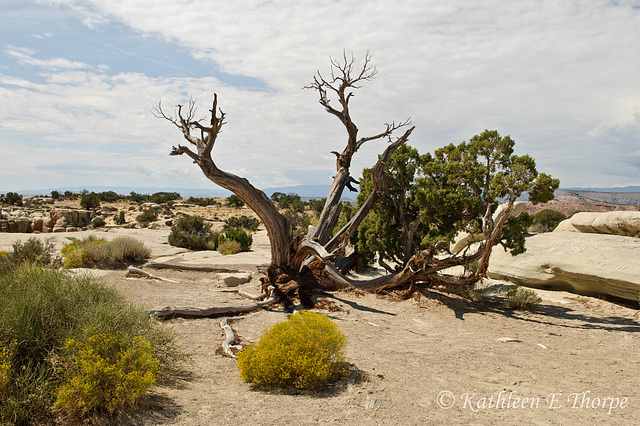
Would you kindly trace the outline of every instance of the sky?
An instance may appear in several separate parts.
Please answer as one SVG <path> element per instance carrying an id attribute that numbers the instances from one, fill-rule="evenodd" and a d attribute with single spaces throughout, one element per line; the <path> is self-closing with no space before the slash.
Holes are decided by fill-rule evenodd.
<path id="1" fill-rule="evenodd" d="M 221 169 L 247 178 L 257 187 L 330 184 L 335 171 L 335 151 L 342 151 L 347 140 L 343 125 L 320 106 L 317 93 L 303 87 L 310 84 L 317 72 L 329 76 L 331 59 L 353 54 L 358 64 L 369 50 L 378 74 L 355 92 L 349 106 L 361 137 L 379 133 L 387 122 L 410 120 L 416 127 L 408 143 L 423 153 L 467 140 L 489 128 L 516 140 L 516 154 L 532 154 L 540 171 L 561 179 L 561 187 L 607 187 L 640 185 L 640 0 L 601 1 L 597 0 L 367 0 L 46 0 L 0 0 L 0 192 L 32 189 L 92 186 L 171 188 L 215 188 L 187 156 L 169 157 L 172 145 L 186 144 L 177 128 L 151 114 L 160 101 L 167 110 L 195 98 L 202 118 L 208 113 L 215 92 L 227 121 L 214 149 L 214 160 Z M 352 163 L 352 175 L 359 178 L 362 168 L 372 166 L 387 144 L 381 139 L 364 145 Z"/>

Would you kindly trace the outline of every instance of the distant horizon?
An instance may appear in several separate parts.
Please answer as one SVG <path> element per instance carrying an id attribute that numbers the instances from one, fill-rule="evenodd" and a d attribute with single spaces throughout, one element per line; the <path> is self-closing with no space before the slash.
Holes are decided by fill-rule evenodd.
<path id="1" fill-rule="evenodd" d="M 103 192 L 112 191 L 122 195 L 128 195 L 132 192 L 143 194 L 152 194 L 158 192 L 177 192 L 183 197 L 195 196 L 226 197 L 232 194 L 232 192 L 217 186 L 213 186 L 210 188 L 185 188 L 118 186 L 65 186 L 67 187 L 44 188 L 16 190 L 0 190 L 0 194 L 5 194 L 9 192 L 14 192 L 24 196 L 50 195 L 52 191 L 80 193 L 84 190 L 91 192 Z M 312 198 L 316 197 L 324 198 L 329 192 L 331 185 L 327 184 L 321 184 L 305 185 L 304 184 L 287 186 L 266 188 L 257 188 L 269 195 L 275 192 L 291 193 L 295 193 L 303 197 Z M 619 192 L 640 193 L 640 186 L 624 186 L 622 187 L 577 187 L 559 188 L 559 190 L 566 191 L 609 192 Z M 345 191 L 343 197 L 349 199 L 349 195 L 353 194 L 353 200 L 357 196 L 358 192 L 351 192 Z"/>

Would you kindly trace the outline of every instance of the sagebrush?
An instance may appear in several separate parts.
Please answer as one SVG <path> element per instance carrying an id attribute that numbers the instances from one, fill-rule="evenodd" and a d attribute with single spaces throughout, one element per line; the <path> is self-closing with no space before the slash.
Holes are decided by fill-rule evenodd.
<path id="1" fill-rule="evenodd" d="M 55 253 L 55 249 L 49 241 L 43 241 L 31 236 L 27 241 L 23 242 L 18 240 L 13 243 L 11 251 L 0 251 L 0 273 L 14 268 L 24 264 L 30 264 L 45 267 L 55 267 L 60 265 L 60 257 Z"/>
<path id="2" fill-rule="evenodd" d="M 172 227 L 168 239 L 169 244 L 173 246 L 187 248 L 191 250 L 213 250 L 217 249 L 219 233 L 215 232 L 211 230 L 211 224 L 205 222 L 205 218 L 198 216 L 188 216 L 177 220 Z"/>
<path id="3" fill-rule="evenodd" d="M 125 297 L 93 276 L 71 274 L 66 271 L 24 264 L 0 275 L 0 298 L 2 305 L 0 312 L 0 392 L 5 393 L 0 399 L 0 424 L 37 424 L 52 423 L 58 412 L 53 408 L 59 391 L 71 376 L 62 374 L 65 365 L 76 365 L 79 360 L 74 352 L 61 350 L 70 339 L 91 347 L 90 338 L 93 332 L 101 336 L 119 336 L 120 348 L 137 347 L 140 338 L 150 343 L 151 353 L 158 361 L 157 375 L 167 376 L 182 358 L 171 333 L 150 319 L 145 311 L 127 301 Z M 100 400 L 107 393 L 115 391 L 105 388 L 96 390 L 91 394 Z M 88 363 L 87 369 L 117 369 L 117 363 L 111 366 L 107 363 L 101 367 Z M 114 409 L 101 403 L 93 406 L 96 411 L 125 408 L 128 403 Z M 60 409 L 74 413 L 82 413 L 76 408 L 61 404 Z"/>

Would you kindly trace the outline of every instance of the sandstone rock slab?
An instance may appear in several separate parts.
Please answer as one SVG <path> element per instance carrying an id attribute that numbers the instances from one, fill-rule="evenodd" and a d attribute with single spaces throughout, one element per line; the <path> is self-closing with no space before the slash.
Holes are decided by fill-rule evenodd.
<path id="1" fill-rule="evenodd" d="M 488 275 L 490 278 L 504 280 L 528 287 L 552 290 L 561 290 L 590 296 L 607 295 L 640 302 L 640 239 L 636 238 L 602 234 L 569 232 L 555 232 L 535 235 L 526 240 L 527 252 L 514 257 L 498 248 L 494 249 L 491 256 Z"/>
<path id="2" fill-rule="evenodd" d="M 640 237 L 640 211 L 613 211 L 609 212 L 581 212 L 562 222 L 558 226 L 554 232 L 571 231 L 574 229 L 579 232 L 617 235 L 621 236 Z"/>

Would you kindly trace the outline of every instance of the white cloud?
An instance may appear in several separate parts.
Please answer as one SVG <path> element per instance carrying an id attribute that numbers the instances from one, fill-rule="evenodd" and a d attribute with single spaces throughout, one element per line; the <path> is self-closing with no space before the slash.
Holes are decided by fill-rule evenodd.
<path id="1" fill-rule="evenodd" d="M 47 70 L 81 69 L 87 69 L 92 67 L 84 62 L 73 61 L 63 58 L 53 58 L 45 60 L 37 59 L 33 56 L 37 53 L 29 48 L 12 46 L 8 46 L 5 52 L 7 55 L 16 59 L 22 64 L 35 66 Z"/>
<path id="2" fill-rule="evenodd" d="M 216 161 L 224 168 L 243 172 L 260 185 L 292 184 L 306 170 L 331 172 L 335 161 L 328 152 L 342 147 L 345 137 L 339 122 L 322 110 L 313 91 L 301 91 L 318 69 L 327 74 L 329 56 L 340 56 L 344 49 L 361 57 L 369 48 L 380 73 L 352 98 L 352 111 L 362 135 L 377 133 L 384 122 L 411 117 L 417 128 L 409 142 L 423 152 L 448 143 L 467 139 L 488 127 L 510 135 L 517 141 L 517 150 L 537 157 L 539 169 L 561 178 L 563 186 L 598 186 L 640 184 L 637 170 L 624 160 L 640 134 L 631 107 L 620 107 L 631 99 L 640 99 L 640 12 L 633 2 L 611 2 L 602 0 L 482 1 L 417 0 L 392 2 L 377 0 L 361 3 L 328 0 L 218 1 L 193 0 L 188 5 L 172 0 L 38 0 L 38 4 L 72 8 L 78 19 L 101 32 L 106 22 L 120 22 L 141 34 L 157 36 L 186 48 L 195 57 L 213 61 L 225 72 L 263 79 L 271 90 L 259 92 L 226 86 L 213 78 L 151 78 L 140 72 L 109 75 L 80 62 L 13 48 L 12 57 L 49 71 L 44 84 L 0 75 L 1 128 L 37 134 L 50 141 L 81 141 L 87 144 L 121 144 L 122 151 L 143 145 L 150 150 L 145 160 L 176 172 L 184 169 L 183 159 L 165 159 L 166 149 L 180 137 L 174 128 L 150 116 L 149 109 L 162 97 L 168 105 L 186 101 L 190 93 L 200 100 L 205 113 L 214 90 L 229 119 L 216 150 Z M 383 145 L 378 143 L 364 149 L 353 166 L 354 173 L 373 162 Z"/>

